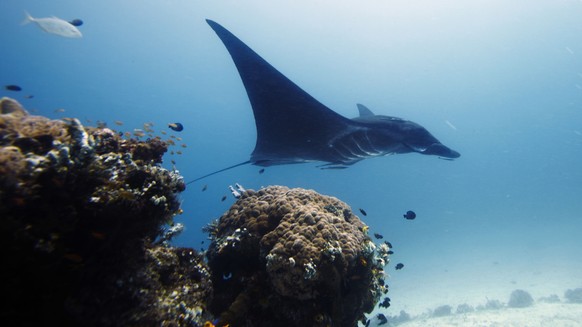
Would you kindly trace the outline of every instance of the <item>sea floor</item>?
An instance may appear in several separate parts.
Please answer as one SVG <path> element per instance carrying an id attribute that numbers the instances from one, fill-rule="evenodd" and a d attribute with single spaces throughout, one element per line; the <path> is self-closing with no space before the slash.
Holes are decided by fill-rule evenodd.
<path id="1" fill-rule="evenodd" d="M 502 258 L 497 261 L 483 253 L 479 256 L 449 259 L 441 258 L 440 261 L 421 260 L 417 262 L 410 260 L 402 270 L 396 271 L 389 268 L 390 273 L 389 280 L 391 305 L 388 309 L 377 307 L 371 315 L 370 327 L 379 326 L 379 321 L 373 318 L 381 312 L 389 319 L 385 326 L 576 326 L 582 326 L 582 303 L 569 303 L 565 296 L 566 289 L 582 288 L 582 262 L 566 256 L 561 251 L 552 256 L 548 255 L 535 258 L 528 256 L 519 256 Z M 513 308 L 507 306 L 512 292 L 519 289 L 528 292 L 534 300 L 533 305 L 523 308 Z M 458 305 L 473 308 L 471 312 L 457 313 Z M 445 309 L 440 315 L 436 312 L 446 306 L 450 307 L 450 313 Z"/>

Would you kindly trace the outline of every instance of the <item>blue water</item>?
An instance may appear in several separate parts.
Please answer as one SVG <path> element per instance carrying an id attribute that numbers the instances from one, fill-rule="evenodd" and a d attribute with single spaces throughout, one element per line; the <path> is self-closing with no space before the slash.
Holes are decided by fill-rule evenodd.
<path id="1" fill-rule="evenodd" d="M 187 227 L 175 244 L 198 248 L 209 243 L 199 229 L 225 212 L 235 199 L 219 201 L 235 181 L 250 189 L 275 184 L 312 189 L 347 202 L 355 210 L 365 208 L 371 231 L 383 234 L 396 247 L 389 270 L 393 307 L 385 312 L 397 315 L 399 299 L 435 286 L 465 282 L 468 288 L 484 283 L 502 283 L 509 290 L 534 284 L 520 285 L 519 277 L 534 272 L 548 280 L 560 275 L 566 287 L 582 287 L 582 277 L 576 264 L 582 249 L 582 1 L 459 1 L 243 1 L 67 1 L 0 0 L 0 85 L 19 84 L 24 90 L 18 93 L 0 90 L 0 96 L 13 96 L 32 112 L 54 118 L 77 117 L 90 126 L 99 119 L 124 132 L 152 122 L 159 135 L 169 122 L 179 121 L 186 127 L 179 135 L 188 148 L 175 147 L 184 154 L 167 155 L 164 166 L 171 167 L 170 159 L 188 180 L 248 159 L 255 145 L 255 127 L 250 105 L 235 67 L 224 46 L 204 20 L 210 18 L 225 26 L 294 82 L 330 108 L 347 117 L 357 116 L 356 103 L 363 103 L 378 114 L 401 117 L 423 125 L 444 144 L 462 153 L 462 158 L 452 162 L 417 154 L 398 155 L 362 161 L 345 170 L 319 170 L 312 164 L 270 167 L 261 175 L 257 166 L 243 166 L 192 184 L 182 195 L 184 214 L 176 219 Z M 33 24 L 20 26 L 25 10 L 35 17 L 57 16 L 64 19 L 83 18 L 82 39 L 68 39 L 45 33 Z M 402 219 L 402 213 L 414 209 L 418 216 L 413 222 Z M 392 269 L 397 261 L 406 264 L 398 273 Z"/>

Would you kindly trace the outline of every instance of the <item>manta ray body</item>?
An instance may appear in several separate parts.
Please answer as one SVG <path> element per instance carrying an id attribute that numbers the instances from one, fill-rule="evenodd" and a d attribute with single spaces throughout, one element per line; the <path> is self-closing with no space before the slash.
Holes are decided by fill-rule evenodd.
<path id="1" fill-rule="evenodd" d="M 324 169 L 345 168 L 361 160 L 374 157 L 415 152 L 427 155 L 434 155 L 447 159 L 459 158 L 460 154 L 441 143 L 422 126 L 414 122 L 395 117 L 376 115 L 362 104 L 358 104 L 359 116 L 352 119 L 346 118 L 325 106 L 286 77 L 225 28 L 212 20 L 206 20 L 225 45 L 237 68 L 249 98 L 254 114 L 257 132 L 256 146 L 249 160 L 208 174 L 191 181 L 190 183 L 226 170 L 246 164 L 265 166 L 300 163 L 317 161 L 327 163 L 319 166 Z"/>

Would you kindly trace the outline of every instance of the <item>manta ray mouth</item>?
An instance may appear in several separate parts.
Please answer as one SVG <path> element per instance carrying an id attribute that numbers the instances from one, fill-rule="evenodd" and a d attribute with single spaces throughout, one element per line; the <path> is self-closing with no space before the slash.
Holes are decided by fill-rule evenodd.
<path id="1" fill-rule="evenodd" d="M 422 154 L 431 155 L 436 155 L 443 158 L 451 159 L 455 159 L 460 157 L 460 153 L 451 149 L 440 143 L 434 143 L 428 147 L 423 151 L 421 151 Z"/>

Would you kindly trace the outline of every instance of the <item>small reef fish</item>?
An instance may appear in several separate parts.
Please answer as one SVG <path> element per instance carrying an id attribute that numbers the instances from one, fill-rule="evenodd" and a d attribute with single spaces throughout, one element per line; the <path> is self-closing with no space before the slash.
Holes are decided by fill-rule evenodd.
<path id="1" fill-rule="evenodd" d="M 74 19 L 70 21 L 69 20 L 69 24 L 70 24 L 77 27 L 83 25 L 84 22 L 80 19 Z"/>
<path id="2" fill-rule="evenodd" d="M 30 99 L 34 98 L 34 95 L 26 95 L 25 97 L 26 99 Z"/>
<path id="3" fill-rule="evenodd" d="M 183 125 L 180 123 L 172 123 L 168 124 L 168 127 L 173 130 L 179 132 L 183 130 Z"/>
<path id="4" fill-rule="evenodd" d="M 57 108 L 59 109 L 55 109 L 54 112 L 57 113 L 64 113 L 66 110 L 63 108 Z"/>
<path id="5" fill-rule="evenodd" d="M 265 171 L 265 169 L 263 168 L 259 170 L 259 174 L 263 174 Z"/>
<path id="6" fill-rule="evenodd" d="M 202 188 L 202 192 L 206 191 L 208 187 L 206 183 Z"/>
<path id="7" fill-rule="evenodd" d="M 139 137 L 143 137 L 145 136 L 145 132 L 143 130 L 139 129 L 134 129 L 133 134 L 135 135 L 133 136 Z"/>
<path id="8" fill-rule="evenodd" d="M 37 18 L 32 17 L 29 13 L 25 12 L 25 18 L 21 25 L 24 25 L 33 22 L 37 24 L 42 30 L 48 33 L 58 35 L 63 37 L 72 38 L 82 38 L 82 33 L 75 26 L 68 22 L 57 17 Z"/>
<path id="9" fill-rule="evenodd" d="M 410 220 L 414 220 L 416 217 L 416 215 L 414 211 L 409 210 L 409 211 L 405 212 L 407 213 L 403 215 L 404 218 Z"/>
<path id="10" fill-rule="evenodd" d="M 383 239 L 383 235 L 382 235 L 378 233 L 374 233 L 374 237 L 377 239 Z"/>
<path id="11" fill-rule="evenodd" d="M 378 326 L 386 324 L 388 321 L 385 315 L 381 313 L 380 312 L 377 316 L 377 317 L 379 321 Z"/>
<path id="12" fill-rule="evenodd" d="M 387 308 L 390 307 L 390 299 L 389 297 L 385 297 L 381 303 L 378 305 L 381 307 Z"/>
<path id="13" fill-rule="evenodd" d="M 363 209 L 361 208 L 358 210 L 363 214 L 361 215 L 367 216 L 367 212 Z"/>
<path id="14" fill-rule="evenodd" d="M 22 88 L 20 86 L 16 85 L 5 85 L 4 88 L 6 90 L 13 91 L 17 92 L 22 90 Z"/>
<path id="15" fill-rule="evenodd" d="M 121 121 L 117 120 L 113 122 L 118 126 L 122 126 L 124 123 Z"/>
<path id="16" fill-rule="evenodd" d="M 393 247 L 391 243 L 392 242 L 390 242 L 386 240 L 386 241 L 383 242 L 390 248 L 394 248 Z"/>
<path id="17" fill-rule="evenodd" d="M 398 263 L 395 267 L 396 270 L 401 270 L 404 266 L 404 264 L 400 263 Z"/>
<path id="18" fill-rule="evenodd" d="M 224 194 L 222 198 L 221 197 L 221 202 L 224 202 L 227 198 L 226 194 L 225 196 Z"/>

